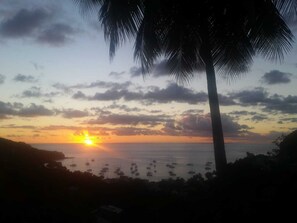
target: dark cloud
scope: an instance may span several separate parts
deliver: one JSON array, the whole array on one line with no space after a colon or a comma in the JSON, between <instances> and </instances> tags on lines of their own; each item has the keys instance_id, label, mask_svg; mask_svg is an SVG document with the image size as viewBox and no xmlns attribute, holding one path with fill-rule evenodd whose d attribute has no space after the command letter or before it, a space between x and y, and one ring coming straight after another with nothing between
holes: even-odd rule
<instances>
[{"instance_id":1,"label":"dark cloud","mask_svg":"<svg viewBox=\"0 0 297 223\"><path fill-rule=\"evenodd\" d=\"M88 100L101 100L101 96L104 100L105 97L108 100L109 97L113 98L112 94L124 89L126 89L133 84L129 81L122 83L111 82L99 81L95 81L95 82L79 84L74 85L70 86L67 86L61 83L56 83L51 86L55 88L62 91L67 94L73 92L74 89L78 89L103 88L108 89L108 92L102 93L97 93L97 94L93 96L89 96L85 95L82 91L78 91L71 97L75 99ZM112 100L114 99L109 99Z\"/></svg>"},{"instance_id":2,"label":"dark cloud","mask_svg":"<svg viewBox=\"0 0 297 223\"><path fill-rule=\"evenodd\" d=\"M89 84L80 84L71 86L68 88L77 89L78 89L97 88L106 88L114 90L128 89L127 88L132 85L132 82L128 81L123 83L109 82L101 81L97 81Z\"/></svg>"},{"instance_id":3,"label":"dark cloud","mask_svg":"<svg viewBox=\"0 0 297 223\"><path fill-rule=\"evenodd\" d=\"M233 112L229 112L228 115L232 116L234 119L238 119L244 117L248 117L253 116L257 114L257 112L241 111L231 111Z\"/></svg>"},{"instance_id":4,"label":"dark cloud","mask_svg":"<svg viewBox=\"0 0 297 223\"><path fill-rule=\"evenodd\" d=\"M43 44L47 44L53 46L61 46L68 42L75 34L79 32L79 30L74 28L73 23L68 22L70 21L57 22L57 8L53 8L47 7L47 9L42 8L38 8L28 9L23 8L18 11L12 16L3 20L0 25L0 36L7 38L29 38L36 42ZM35 63L34 68L38 69L42 68ZM6 15L7 18L10 15Z\"/></svg>"},{"instance_id":5,"label":"dark cloud","mask_svg":"<svg viewBox=\"0 0 297 223\"><path fill-rule=\"evenodd\" d=\"M157 102L160 103L167 103L172 102L187 103L191 104L204 103L208 101L208 94L204 92L196 92L190 89L180 86L175 83L170 83L167 87L163 89L155 88L155 89L144 94L143 99L153 103ZM236 104L233 100L233 99L226 96L220 94L219 97L220 105L225 106L231 105L235 105Z\"/></svg>"},{"instance_id":6,"label":"dark cloud","mask_svg":"<svg viewBox=\"0 0 297 223\"><path fill-rule=\"evenodd\" d=\"M169 135L190 136L211 137L212 135L211 119L209 114L199 115L189 114L188 115L184 115L181 119L175 122L170 121L164 125L163 132ZM221 114L224 133L225 137L240 137L247 133L250 128L246 125L241 125L233 120L233 118L225 114Z\"/></svg>"},{"instance_id":7,"label":"dark cloud","mask_svg":"<svg viewBox=\"0 0 297 223\"><path fill-rule=\"evenodd\" d=\"M142 71L141 67L137 67L133 66L135 67L131 67L129 71L131 73L131 77L137 77L142 75Z\"/></svg>"},{"instance_id":8,"label":"dark cloud","mask_svg":"<svg viewBox=\"0 0 297 223\"><path fill-rule=\"evenodd\" d=\"M167 65L167 61L165 60L163 60L158 63L154 64L154 68L153 66L151 73L153 77L169 76L170 72L170 71ZM142 76L143 74L141 67L131 67L129 71L131 75L131 77L135 77Z\"/></svg>"},{"instance_id":9,"label":"dark cloud","mask_svg":"<svg viewBox=\"0 0 297 223\"><path fill-rule=\"evenodd\" d=\"M222 122L224 134L227 137L235 137L242 136L248 132L248 131L252 128L244 124L240 124L235 121L232 117L225 114L222 114Z\"/></svg>"},{"instance_id":10,"label":"dark cloud","mask_svg":"<svg viewBox=\"0 0 297 223\"><path fill-rule=\"evenodd\" d=\"M132 92L128 90L122 90L110 89L112 90L108 90L102 93L97 93L93 96L86 97L90 100L109 101L113 101L118 100L123 98L123 99L127 101L138 100L142 100L143 98L143 93L141 92ZM80 96L83 97L83 95Z\"/></svg>"},{"instance_id":11,"label":"dark cloud","mask_svg":"<svg viewBox=\"0 0 297 223\"><path fill-rule=\"evenodd\" d=\"M42 8L38 8L30 10L26 9L22 9L17 12L14 16L3 21L0 25L0 34L5 37L12 38L16 38L32 36L34 32L35 31L43 25L46 20L50 17L50 13L46 10Z\"/></svg>"},{"instance_id":12,"label":"dark cloud","mask_svg":"<svg viewBox=\"0 0 297 223\"><path fill-rule=\"evenodd\" d=\"M120 72L113 72L115 71L111 72L110 71L109 76L116 78L120 78L125 72L124 71Z\"/></svg>"},{"instance_id":13,"label":"dark cloud","mask_svg":"<svg viewBox=\"0 0 297 223\"><path fill-rule=\"evenodd\" d=\"M183 115L194 114L199 114L203 113L204 110L198 109L190 109L185 111L184 110Z\"/></svg>"},{"instance_id":14,"label":"dark cloud","mask_svg":"<svg viewBox=\"0 0 297 223\"><path fill-rule=\"evenodd\" d=\"M174 83L170 83L166 88L161 89L156 87L149 91L145 93L141 91L135 92L130 91L125 89L125 90L110 89L102 93L97 93L93 96L86 96L83 92L79 91L72 96L75 99L83 99L105 101L116 100L123 99L127 101L131 101L134 100L139 101L142 103L150 104L155 103L167 103L174 102L194 104L207 102L208 98L207 94L204 92L195 92L192 90L178 85Z\"/></svg>"},{"instance_id":15,"label":"dark cloud","mask_svg":"<svg viewBox=\"0 0 297 223\"><path fill-rule=\"evenodd\" d=\"M92 120L87 124L100 124L98 125L107 124L118 125L120 126L113 129L114 130L109 129L113 135L165 135L177 136L200 137L211 137L212 135L211 119L209 114L192 114L182 115L181 119L175 120L165 116L158 116L136 115L125 115L111 114L109 115L101 116L96 120ZM254 134L248 130L251 130L247 125L243 125L238 123L231 117L225 114L222 114L222 121L223 125L224 133L226 137L241 137L250 136ZM162 126L164 127L160 130L153 129L152 126L164 125ZM148 125L150 128L139 128L134 126L139 125ZM129 127L123 127L123 125L129 125Z\"/></svg>"},{"instance_id":16,"label":"dark cloud","mask_svg":"<svg viewBox=\"0 0 297 223\"><path fill-rule=\"evenodd\" d=\"M269 119L267 115L266 114L256 113L258 112L242 111L231 111L233 112L229 112L228 115L232 116L234 119L245 118L245 120L250 120L256 122L261 122L261 121Z\"/></svg>"},{"instance_id":17,"label":"dark cloud","mask_svg":"<svg viewBox=\"0 0 297 223\"><path fill-rule=\"evenodd\" d=\"M271 112L274 111L287 114L297 114L297 96L293 96L289 95L289 96L276 99L272 100L267 100L267 102L263 105L265 106L263 110L267 112Z\"/></svg>"},{"instance_id":18,"label":"dark cloud","mask_svg":"<svg viewBox=\"0 0 297 223\"><path fill-rule=\"evenodd\" d=\"M230 94L230 98L234 100L239 100L243 106L256 105L259 103L264 103L268 96L268 94L264 89L259 87L260 88L256 88L253 90L246 90L233 93Z\"/></svg>"},{"instance_id":19,"label":"dark cloud","mask_svg":"<svg viewBox=\"0 0 297 223\"><path fill-rule=\"evenodd\" d=\"M55 92L43 93L39 87L31 87L30 89L23 91L21 95L17 95L17 97L24 98L43 98L41 97L50 98L57 96L61 94L60 92Z\"/></svg>"},{"instance_id":20,"label":"dark cloud","mask_svg":"<svg viewBox=\"0 0 297 223\"><path fill-rule=\"evenodd\" d=\"M262 140L266 138L269 142L273 142L274 141L279 137L283 135L286 135L290 133L286 130L287 131L271 131L267 134L264 135L264 137L262 137Z\"/></svg>"},{"instance_id":21,"label":"dark cloud","mask_svg":"<svg viewBox=\"0 0 297 223\"><path fill-rule=\"evenodd\" d=\"M51 86L55 88L55 89L63 91L65 93L71 93L72 91L73 90L69 87L61 83L56 83Z\"/></svg>"},{"instance_id":22,"label":"dark cloud","mask_svg":"<svg viewBox=\"0 0 297 223\"><path fill-rule=\"evenodd\" d=\"M43 116L51 116L55 114L53 111L48 109L42 105L37 105L33 103L28 106L25 107L23 104L19 103L7 103L0 101L0 115L5 117L10 116L32 117Z\"/></svg>"},{"instance_id":23,"label":"dark cloud","mask_svg":"<svg viewBox=\"0 0 297 223\"><path fill-rule=\"evenodd\" d=\"M203 103L207 102L208 98L207 93L203 92L196 92L193 90L179 85L175 83L169 83L166 88L152 87L146 89L149 90L145 92L140 90L136 91L127 90L133 84L129 81L122 83L109 82L101 81L91 82L93 83L83 84L79 84L71 86L66 86L57 82L53 87L69 92L73 89L103 88L106 88L107 90L103 92L98 92L91 96L87 95L81 91L78 91L71 97L75 99L86 100L110 101L114 101L122 99L126 101L133 101L131 100L139 101L144 104L161 103L168 103L172 102L185 103L192 104ZM219 94L220 105L224 106L237 105L233 98L228 96Z\"/></svg>"},{"instance_id":24,"label":"dark cloud","mask_svg":"<svg viewBox=\"0 0 297 223\"><path fill-rule=\"evenodd\" d=\"M108 109L105 108L107 107L102 108L96 107L92 107L91 109L95 114L99 116L100 115L109 115L113 113Z\"/></svg>"},{"instance_id":25,"label":"dark cloud","mask_svg":"<svg viewBox=\"0 0 297 223\"><path fill-rule=\"evenodd\" d=\"M110 134L110 129L106 128L102 128L98 129L99 128L93 129L95 128L85 128L85 130L78 130L73 133L73 135L78 136L85 136L85 131L88 131L89 135L96 136L98 137L99 140L102 136L109 136Z\"/></svg>"},{"instance_id":26,"label":"dark cloud","mask_svg":"<svg viewBox=\"0 0 297 223\"><path fill-rule=\"evenodd\" d=\"M43 101L43 102L47 103L51 103L55 102L51 99L46 99L44 100Z\"/></svg>"},{"instance_id":27,"label":"dark cloud","mask_svg":"<svg viewBox=\"0 0 297 223\"><path fill-rule=\"evenodd\" d=\"M70 119L75 118L81 118L86 117L90 115L88 111L86 110L83 111L74 109L63 109L63 110L56 112L62 114L63 117L66 118Z\"/></svg>"},{"instance_id":28,"label":"dark cloud","mask_svg":"<svg viewBox=\"0 0 297 223\"><path fill-rule=\"evenodd\" d=\"M140 109L136 107L131 108L126 105L119 105L115 103L112 103L114 104L104 107L103 111L105 109L109 110L112 109L116 109L127 112L138 112L142 110L143 109Z\"/></svg>"},{"instance_id":29,"label":"dark cloud","mask_svg":"<svg viewBox=\"0 0 297 223\"><path fill-rule=\"evenodd\" d=\"M148 112L153 113L161 113L163 111L161 110L151 110Z\"/></svg>"},{"instance_id":30,"label":"dark cloud","mask_svg":"<svg viewBox=\"0 0 297 223\"><path fill-rule=\"evenodd\" d=\"M73 99L77 99L84 100L88 98L85 94L80 91L76 92L72 97Z\"/></svg>"},{"instance_id":31,"label":"dark cloud","mask_svg":"<svg viewBox=\"0 0 297 223\"><path fill-rule=\"evenodd\" d=\"M18 102L14 102L13 104L13 108L17 109L21 109L25 106L23 104Z\"/></svg>"},{"instance_id":32,"label":"dark cloud","mask_svg":"<svg viewBox=\"0 0 297 223\"><path fill-rule=\"evenodd\" d=\"M253 121L256 122L262 122L263 120L267 120L268 118L268 116L263 114L258 114L251 117L252 122Z\"/></svg>"},{"instance_id":33,"label":"dark cloud","mask_svg":"<svg viewBox=\"0 0 297 223\"><path fill-rule=\"evenodd\" d=\"M182 127L180 125L176 124L174 120L170 120L168 121L164 124L162 129L161 129L164 135L177 136L183 136L185 135L182 130Z\"/></svg>"},{"instance_id":34,"label":"dark cloud","mask_svg":"<svg viewBox=\"0 0 297 223\"><path fill-rule=\"evenodd\" d=\"M111 135L124 136L151 135L161 135L164 133L162 132L163 131L146 128L136 127L124 127L120 126L115 128L111 128L99 127L101 128L96 127L92 127L84 128L88 131L90 135L97 136L109 136ZM72 130L70 129L76 130L73 135L81 136L85 134L81 129L76 127L72 128L71 126L49 126L42 129L47 130L52 130L54 131L63 129Z\"/></svg>"},{"instance_id":35,"label":"dark cloud","mask_svg":"<svg viewBox=\"0 0 297 223\"><path fill-rule=\"evenodd\" d=\"M227 114L232 115L239 116L246 115L253 115L258 114L256 112L242 111L233 111Z\"/></svg>"},{"instance_id":36,"label":"dark cloud","mask_svg":"<svg viewBox=\"0 0 297 223\"><path fill-rule=\"evenodd\" d=\"M89 97L89 100L95 100L104 101L108 101L112 100L113 101L121 99L122 97L126 97L124 96L130 92L126 90L119 91L117 90L107 90L106 92L102 93L96 93L93 97Z\"/></svg>"},{"instance_id":37,"label":"dark cloud","mask_svg":"<svg viewBox=\"0 0 297 223\"><path fill-rule=\"evenodd\" d=\"M59 23L55 24L52 24L51 26L46 29L40 32L37 38L37 41L48 44L52 46L59 46L63 45L70 40L71 40L71 35L77 32L70 26L66 24Z\"/></svg>"},{"instance_id":38,"label":"dark cloud","mask_svg":"<svg viewBox=\"0 0 297 223\"><path fill-rule=\"evenodd\" d=\"M21 97L27 98L31 98L34 97L38 98L42 96L42 94L40 90L40 88L34 87L33 87L29 90L27 90L23 91Z\"/></svg>"},{"instance_id":39,"label":"dark cloud","mask_svg":"<svg viewBox=\"0 0 297 223\"><path fill-rule=\"evenodd\" d=\"M152 74L154 77L167 76L170 74L170 71L167 65L167 61L165 60L162 61L154 65L154 67L152 71Z\"/></svg>"},{"instance_id":40,"label":"dark cloud","mask_svg":"<svg viewBox=\"0 0 297 223\"><path fill-rule=\"evenodd\" d=\"M125 127L119 127L121 128L114 129L112 132L113 135L123 136L140 135L161 135L162 133L162 132L158 130L154 130L145 128Z\"/></svg>"},{"instance_id":41,"label":"dark cloud","mask_svg":"<svg viewBox=\"0 0 297 223\"><path fill-rule=\"evenodd\" d=\"M291 82L291 78L293 75L294 74L282 72L278 70L273 70L269 72L264 74L261 79L264 83L271 85L276 84L284 84L289 83Z\"/></svg>"},{"instance_id":42,"label":"dark cloud","mask_svg":"<svg viewBox=\"0 0 297 223\"><path fill-rule=\"evenodd\" d=\"M7 103L0 101L0 119L6 119L7 117L8 116L14 114L15 110L14 112L14 107L11 103Z\"/></svg>"},{"instance_id":43,"label":"dark cloud","mask_svg":"<svg viewBox=\"0 0 297 223\"><path fill-rule=\"evenodd\" d=\"M6 77L4 75L0 74L0 84L3 84L5 80Z\"/></svg>"},{"instance_id":44,"label":"dark cloud","mask_svg":"<svg viewBox=\"0 0 297 223\"><path fill-rule=\"evenodd\" d=\"M0 126L0 128L1 128L8 129L6 128L15 129L36 129L36 126L28 125L19 125L12 124L8 125Z\"/></svg>"},{"instance_id":45,"label":"dark cloud","mask_svg":"<svg viewBox=\"0 0 297 223\"><path fill-rule=\"evenodd\" d=\"M162 89L158 89L158 88L153 91L149 91L144 95L144 99L148 101L149 102L156 102L161 103L176 102L194 104L205 102L208 100L208 95L204 92L199 92L197 93L190 89L178 85L174 83L172 83L167 86L167 88Z\"/></svg>"},{"instance_id":46,"label":"dark cloud","mask_svg":"<svg viewBox=\"0 0 297 223\"><path fill-rule=\"evenodd\" d=\"M109 114L107 115L100 115L97 119L88 121L88 124L104 124L123 125L136 125L140 124L152 126L158 125L167 120L168 120L168 116L159 116L143 115L141 114L137 115L123 114Z\"/></svg>"},{"instance_id":47,"label":"dark cloud","mask_svg":"<svg viewBox=\"0 0 297 223\"><path fill-rule=\"evenodd\" d=\"M51 125L49 126L41 127L40 130L52 131L67 130L71 130L76 131L81 130L81 127L79 126L74 126L58 125Z\"/></svg>"},{"instance_id":48,"label":"dark cloud","mask_svg":"<svg viewBox=\"0 0 297 223\"><path fill-rule=\"evenodd\" d=\"M77 92L71 97L75 99L87 100L110 101L114 101L122 99L126 101L139 101L144 104L163 103L169 103L173 102L193 104L204 103L208 101L208 94L204 92L196 92L188 88L178 85L175 83L170 83L167 87L163 88L154 87L146 92L140 91L131 91L127 89L121 89L125 85L117 84L110 84L107 82L103 82L101 83L97 82L96 86L101 85L107 87L112 87L104 92L99 92L92 96L89 96L80 91ZM225 106L234 105L238 104L233 99L239 97L239 95L233 95L230 97L219 94L220 105ZM72 88L89 88L90 85L77 85Z\"/></svg>"},{"instance_id":49,"label":"dark cloud","mask_svg":"<svg viewBox=\"0 0 297 223\"><path fill-rule=\"evenodd\" d=\"M281 118L279 122L281 122L281 124L286 123L297 123L297 117L288 117L284 118Z\"/></svg>"},{"instance_id":50,"label":"dark cloud","mask_svg":"<svg viewBox=\"0 0 297 223\"><path fill-rule=\"evenodd\" d=\"M219 102L221 106L227 106L236 105L237 103L231 98L227 96L220 94L218 94Z\"/></svg>"},{"instance_id":51,"label":"dark cloud","mask_svg":"<svg viewBox=\"0 0 297 223\"><path fill-rule=\"evenodd\" d=\"M31 105L27 107L23 107L23 108L16 112L16 115L24 117L29 117L46 116L51 116L55 114L53 111L48 109L42 105L37 105L33 103Z\"/></svg>"},{"instance_id":52,"label":"dark cloud","mask_svg":"<svg viewBox=\"0 0 297 223\"><path fill-rule=\"evenodd\" d=\"M17 74L13 79L14 81L19 82L23 82L34 83L38 81L36 78L30 75Z\"/></svg>"},{"instance_id":53,"label":"dark cloud","mask_svg":"<svg viewBox=\"0 0 297 223\"><path fill-rule=\"evenodd\" d=\"M83 136L85 135L85 131L88 131L89 134L93 136L98 136L98 137L111 135L110 134L109 132L113 131L113 129L102 127L88 127L67 125L50 125L48 126L40 127L38 128L42 131L55 131L68 130L73 131L73 135L78 136Z\"/></svg>"},{"instance_id":54,"label":"dark cloud","mask_svg":"<svg viewBox=\"0 0 297 223\"><path fill-rule=\"evenodd\" d=\"M297 112L297 96L295 96L289 95L285 97L277 94L269 95L267 91L263 88L256 88L252 90L248 90L240 91L235 93L231 93L230 96L233 100L237 100L241 106L258 106L262 107L262 110L269 113L274 112L278 112L288 114L296 114Z\"/></svg>"},{"instance_id":55,"label":"dark cloud","mask_svg":"<svg viewBox=\"0 0 297 223\"><path fill-rule=\"evenodd\" d=\"M292 103L296 104L297 102L297 96L288 95L288 96L284 98L284 101L287 103Z\"/></svg>"}]
</instances>

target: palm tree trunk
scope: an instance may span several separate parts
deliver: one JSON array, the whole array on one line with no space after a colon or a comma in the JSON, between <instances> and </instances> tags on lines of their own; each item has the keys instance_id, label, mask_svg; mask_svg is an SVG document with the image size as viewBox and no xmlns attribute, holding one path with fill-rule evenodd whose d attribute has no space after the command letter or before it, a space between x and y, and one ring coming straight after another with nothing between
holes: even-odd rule
<instances>
[{"instance_id":1,"label":"palm tree trunk","mask_svg":"<svg viewBox=\"0 0 297 223\"><path fill-rule=\"evenodd\" d=\"M227 164L225 149L223 132L219 104L217 89L216 82L215 72L214 68L213 61L210 51L207 46L203 51L203 55L206 68L207 85L208 89L209 102L211 119L212 125L212 129L214 149L215 161L217 173L220 174L225 168Z\"/></svg>"}]
</instances>

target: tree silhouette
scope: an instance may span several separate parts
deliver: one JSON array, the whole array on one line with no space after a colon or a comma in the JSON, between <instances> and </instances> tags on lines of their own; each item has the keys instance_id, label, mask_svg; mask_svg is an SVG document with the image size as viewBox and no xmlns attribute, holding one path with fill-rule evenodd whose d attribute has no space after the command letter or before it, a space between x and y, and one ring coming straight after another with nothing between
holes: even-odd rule
<instances>
[{"instance_id":1,"label":"tree silhouette","mask_svg":"<svg viewBox=\"0 0 297 223\"><path fill-rule=\"evenodd\" d=\"M216 83L215 71L230 77L234 77L241 73L249 70L255 55L261 55L265 58L275 61L283 59L284 53L288 52L291 47L293 36L285 21L284 17L290 19L296 15L297 4L295 0L202 0L198 1L158 0L74 0L78 5L83 13L98 12L99 21L103 27L106 40L110 41L110 57L114 57L116 49L128 39L135 39L134 54L134 59L140 62L144 74L151 70L157 60L165 59L170 72L179 81L189 80L197 72L205 71L206 72L212 128L216 168L217 172L221 172L227 164L225 151L222 125Z\"/></svg>"}]
</instances>

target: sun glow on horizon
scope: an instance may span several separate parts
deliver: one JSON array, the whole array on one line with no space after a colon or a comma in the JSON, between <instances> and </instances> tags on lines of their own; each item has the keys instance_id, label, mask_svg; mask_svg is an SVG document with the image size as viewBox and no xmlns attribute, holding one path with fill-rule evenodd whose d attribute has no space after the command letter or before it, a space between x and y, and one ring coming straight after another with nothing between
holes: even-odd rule
<instances>
[{"instance_id":1,"label":"sun glow on horizon","mask_svg":"<svg viewBox=\"0 0 297 223\"><path fill-rule=\"evenodd\" d=\"M94 143L91 139L87 138L84 140L84 143L87 145L93 145Z\"/></svg>"},{"instance_id":2,"label":"sun glow on horizon","mask_svg":"<svg viewBox=\"0 0 297 223\"><path fill-rule=\"evenodd\" d=\"M79 141L85 145L88 146L94 146L98 144L99 142L100 144L100 140L97 140L95 136L90 135L88 131L83 131L81 135L80 133L80 139Z\"/></svg>"}]
</instances>

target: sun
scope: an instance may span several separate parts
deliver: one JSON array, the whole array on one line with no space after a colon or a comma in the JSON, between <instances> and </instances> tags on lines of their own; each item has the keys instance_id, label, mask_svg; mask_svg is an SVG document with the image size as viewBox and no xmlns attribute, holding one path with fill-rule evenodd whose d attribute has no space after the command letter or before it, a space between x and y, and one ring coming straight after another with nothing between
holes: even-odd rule
<instances>
[{"instance_id":1,"label":"sun","mask_svg":"<svg viewBox=\"0 0 297 223\"><path fill-rule=\"evenodd\" d=\"M88 145L93 145L94 143L90 138L86 138L84 141L85 144Z\"/></svg>"},{"instance_id":2,"label":"sun","mask_svg":"<svg viewBox=\"0 0 297 223\"><path fill-rule=\"evenodd\" d=\"M83 134L83 143L86 145L91 146L95 144L95 143L94 139L95 140L93 136L90 136L88 132L86 131L84 131Z\"/></svg>"},{"instance_id":3,"label":"sun","mask_svg":"<svg viewBox=\"0 0 297 223\"><path fill-rule=\"evenodd\" d=\"M83 130L78 133L74 135L75 142L82 144L86 146L86 148L97 147L102 143L102 137L97 135L98 134L90 133L86 130Z\"/></svg>"}]
</instances>

